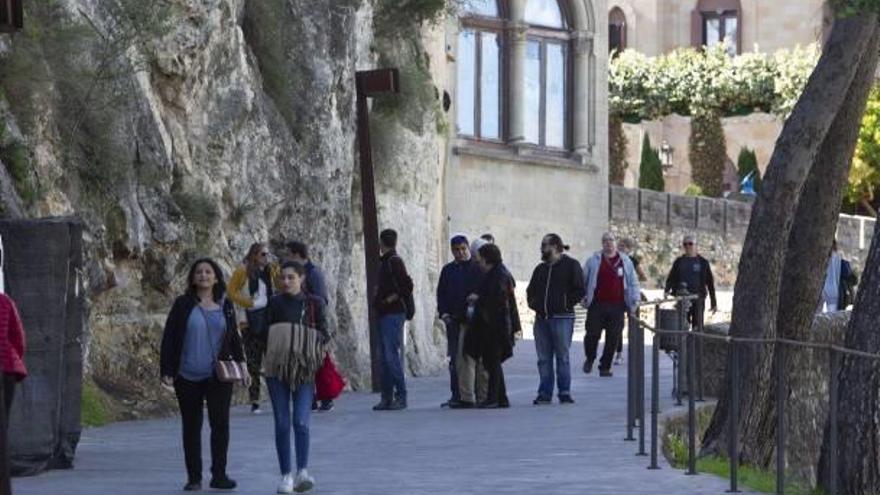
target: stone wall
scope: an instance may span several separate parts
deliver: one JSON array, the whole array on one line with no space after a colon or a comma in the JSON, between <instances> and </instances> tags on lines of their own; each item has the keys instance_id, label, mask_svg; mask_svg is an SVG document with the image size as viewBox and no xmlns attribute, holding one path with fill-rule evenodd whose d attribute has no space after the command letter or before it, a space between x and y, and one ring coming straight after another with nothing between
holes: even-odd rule
<instances>
[{"instance_id":1,"label":"stone wall","mask_svg":"<svg viewBox=\"0 0 880 495\"><path fill-rule=\"evenodd\" d=\"M718 288L733 288L741 252L751 214L750 203L729 200L677 195L653 191L610 186L609 201L609 216L611 229L619 236L633 237L637 244L637 254L642 257L649 280L646 287L661 287L671 264L681 251L681 241L684 235L693 234L697 236L700 252L711 262ZM876 223L874 218L841 215L838 223L837 236L839 247L858 274L866 259Z\"/></svg>"},{"instance_id":2,"label":"stone wall","mask_svg":"<svg viewBox=\"0 0 880 495\"><path fill-rule=\"evenodd\" d=\"M828 418L830 369L829 352L823 349L789 348L787 350L787 380L788 394L785 406L786 416L786 461L789 472L804 482L815 485L817 477L817 468ZM710 397L717 397L721 390L729 386L726 377L728 344L710 340L705 344L703 357L704 393ZM849 321L850 311L816 315L809 337L810 342L843 345L846 327ZM729 324L706 326L708 332L727 336Z\"/></svg>"}]
</instances>

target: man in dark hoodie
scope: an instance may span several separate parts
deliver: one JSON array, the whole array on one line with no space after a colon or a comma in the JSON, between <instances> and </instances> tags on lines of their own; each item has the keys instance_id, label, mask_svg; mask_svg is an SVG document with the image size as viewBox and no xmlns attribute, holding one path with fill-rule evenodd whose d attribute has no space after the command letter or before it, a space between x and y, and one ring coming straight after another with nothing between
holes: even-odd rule
<instances>
[{"instance_id":1,"label":"man in dark hoodie","mask_svg":"<svg viewBox=\"0 0 880 495\"><path fill-rule=\"evenodd\" d=\"M535 268L527 289L527 298L529 307L536 312L534 332L540 378L540 383L537 398L532 402L536 405L551 404L554 386L554 359L556 367L555 375L558 392L558 398L561 404L570 404L574 402L570 394L571 376L569 354L573 334L575 317L574 308L583 298L585 293L583 270L578 262L563 253L569 249L557 234L548 234L543 238L541 246L542 262Z\"/></svg>"}]
</instances>

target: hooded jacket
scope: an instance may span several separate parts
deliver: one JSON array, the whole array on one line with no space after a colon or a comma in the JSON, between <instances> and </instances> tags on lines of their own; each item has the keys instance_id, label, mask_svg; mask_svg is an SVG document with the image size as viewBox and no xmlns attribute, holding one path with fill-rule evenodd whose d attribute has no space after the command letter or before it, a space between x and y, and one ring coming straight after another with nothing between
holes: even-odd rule
<instances>
[{"instance_id":1,"label":"hooded jacket","mask_svg":"<svg viewBox=\"0 0 880 495\"><path fill-rule=\"evenodd\" d=\"M557 262L552 264L543 262L535 268L527 288L527 299L529 307L536 312L538 318L574 317L574 307L584 298L584 282L583 271L579 263L564 253Z\"/></svg>"}]
</instances>

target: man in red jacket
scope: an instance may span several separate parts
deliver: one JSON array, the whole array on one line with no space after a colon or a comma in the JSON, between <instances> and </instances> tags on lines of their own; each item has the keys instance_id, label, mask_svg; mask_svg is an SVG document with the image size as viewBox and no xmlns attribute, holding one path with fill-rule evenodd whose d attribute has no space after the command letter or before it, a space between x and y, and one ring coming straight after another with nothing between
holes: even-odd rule
<instances>
[{"instance_id":1,"label":"man in red jacket","mask_svg":"<svg viewBox=\"0 0 880 495\"><path fill-rule=\"evenodd\" d=\"M25 378L27 373L23 360L25 349L25 339L23 327L15 303L6 295L0 292L0 379L3 383L0 387L0 396L4 405L0 409L0 493L11 493L11 487L7 454L7 440L8 416L12 402L15 383Z\"/></svg>"}]
</instances>

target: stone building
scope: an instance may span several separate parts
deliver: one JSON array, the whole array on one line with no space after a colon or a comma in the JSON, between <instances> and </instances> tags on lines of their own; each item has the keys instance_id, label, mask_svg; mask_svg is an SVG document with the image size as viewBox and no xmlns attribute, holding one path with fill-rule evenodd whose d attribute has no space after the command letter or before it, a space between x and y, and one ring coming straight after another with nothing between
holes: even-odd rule
<instances>
[{"instance_id":1,"label":"stone building","mask_svg":"<svg viewBox=\"0 0 880 495\"><path fill-rule=\"evenodd\" d=\"M544 233L557 232L572 245L572 254L580 258L597 246L601 231L607 227L607 41L605 0L473 0L466 3L458 19L447 21L445 32L445 88L451 88L451 134L445 172L446 210L449 232L492 233L502 248L509 267L518 279L527 279L539 258L539 242Z\"/></svg>"},{"instance_id":2,"label":"stone building","mask_svg":"<svg viewBox=\"0 0 880 495\"><path fill-rule=\"evenodd\" d=\"M783 49L823 42L830 24L830 14L826 0L783 0L771 2L760 0L608 0L609 50L634 49L649 56L657 56L682 47L698 47L727 41L731 54L755 50L770 53ZM690 117L672 116L636 125L624 125L628 140L626 186L637 186L640 151L643 133L648 133L655 147L665 146L669 152L665 178L667 192L682 192L691 182L691 169L688 157L688 139L690 132ZM731 174L740 149L744 146L755 149L760 169L765 169L782 126L782 119L774 115L756 113L749 115L722 119L727 143L728 164L727 175Z\"/></svg>"}]
</instances>

